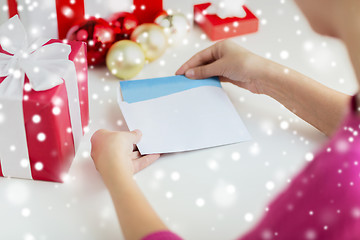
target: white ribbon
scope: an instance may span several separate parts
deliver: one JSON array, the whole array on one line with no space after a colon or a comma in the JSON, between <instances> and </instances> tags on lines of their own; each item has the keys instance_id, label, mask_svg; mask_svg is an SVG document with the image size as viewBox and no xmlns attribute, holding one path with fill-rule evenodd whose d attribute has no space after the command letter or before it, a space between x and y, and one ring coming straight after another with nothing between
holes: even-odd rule
<instances>
[{"instance_id":1,"label":"white ribbon","mask_svg":"<svg viewBox=\"0 0 360 240\"><path fill-rule=\"evenodd\" d=\"M213 0L209 2L211 2L211 6L210 7L206 9L206 13L209 14L215 14L221 18L224 19L224 18L233 17L238 17L242 18L246 16L246 13L243 7L245 4L245 0Z\"/></svg>"},{"instance_id":2,"label":"white ribbon","mask_svg":"<svg viewBox=\"0 0 360 240\"><path fill-rule=\"evenodd\" d=\"M22 105L25 74L28 78L32 89L36 91L43 91L48 90L64 82L67 89L71 123L75 148L75 152L82 136L82 129L76 70L73 62L69 60L69 55L72 49L69 45L61 43L54 43L42 46L49 40L43 41L40 40L29 46L26 33L24 27L17 16L15 16L0 26L0 46L10 54L0 53L0 77L6 77L0 85L0 161L3 175L5 176L32 179L26 136Z\"/></svg>"}]
</instances>

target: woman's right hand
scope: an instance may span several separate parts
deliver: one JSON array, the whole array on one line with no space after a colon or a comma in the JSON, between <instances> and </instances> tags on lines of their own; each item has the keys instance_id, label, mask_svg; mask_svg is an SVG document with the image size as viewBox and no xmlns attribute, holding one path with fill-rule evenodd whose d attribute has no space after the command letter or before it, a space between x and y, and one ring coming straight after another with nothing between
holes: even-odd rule
<instances>
[{"instance_id":1,"label":"woman's right hand","mask_svg":"<svg viewBox=\"0 0 360 240\"><path fill-rule=\"evenodd\" d=\"M337 128L346 113L346 107L350 98L349 96L329 88L291 69L256 55L234 43L227 40L218 43L196 54L179 69L176 73L178 75L184 75L192 79L201 79L219 75L220 81L230 82L238 86L257 94L264 94L269 96L276 100L291 111L330 137Z\"/></svg>"},{"instance_id":2,"label":"woman's right hand","mask_svg":"<svg viewBox=\"0 0 360 240\"><path fill-rule=\"evenodd\" d=\"M202 79L214 76L219 76L220 80L224 82L229 82L257 94L265 94L266 88L265 90L262 82L265 77L270 75L269 71L271 72L273 68L278 68L282 66L258 56L231 41L225 40L226 41L219 42L204 50L196 54L189 60L179 68L175 75L184 75L189 78L194 79Z\"/></svg>"}]
</instances>

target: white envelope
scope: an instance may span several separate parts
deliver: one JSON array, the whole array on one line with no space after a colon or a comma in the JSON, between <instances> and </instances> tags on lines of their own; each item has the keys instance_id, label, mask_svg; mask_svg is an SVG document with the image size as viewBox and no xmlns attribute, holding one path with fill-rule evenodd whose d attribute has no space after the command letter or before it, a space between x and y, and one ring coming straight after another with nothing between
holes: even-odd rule
<instances>
[{"instance_id":1,"label":"white envelope","mask_svg":"<svg viewBox=\"0 0 360 240\"><path fill-rule=\"evenodd\" d=\"M251 137L228 97L222 88L218 79L214 78L203 80L191 80L183 76L176 76L172 77L120 82L119 105L130 131L137 129L141 130L143 135L141 141L137 144L140 154L166 153L187 151L237 143L250 140Z\"/></svg>"}]
</instances>

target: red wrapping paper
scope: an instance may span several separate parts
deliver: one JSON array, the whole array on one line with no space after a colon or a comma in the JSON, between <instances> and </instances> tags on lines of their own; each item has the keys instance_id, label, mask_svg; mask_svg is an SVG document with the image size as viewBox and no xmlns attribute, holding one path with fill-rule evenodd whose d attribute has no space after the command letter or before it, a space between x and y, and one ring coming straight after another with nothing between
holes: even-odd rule
<instances>
[{"instance_id":1,"label":"red wrapping paper","mask_svg":"<svg viewBox=\"0 0 360 240\"><path fill-rule=\"evenodd\" d=\"M242 35L256 32L258 31L259 21L257 17L245 6L243 7L247 15L243 18L233 17L223 19L213 14L204 14L204 10L206 10L212 3L205 3L205 4L194 5L194 18L196 22L208 36L212 41L215 41Z\"/></svg>"},{"instance_id":2,"label":"red wrapping paper","mask_svg":"<svg viewBox=\"0 0 360 240\"><path fill-rule=\"evenodd\" d=\"M135 6L134 12L133 12L138 19L139 20L139 24L148 23L153 23L156 18L159 14L163 12L163 1L161 0L133 0L134 8Z\"/></svg>"},{"instance_id":3,"label":"red wrapping paper","mask_svg":"<svg viewBox=\"0 0 360 240\"><path fill-rule=\"evenodd\" d=\"M79 22L83 21L84 20L85 12L84 0L56 0L56 6L58 25L58 29L59 39L65 39L68 31L72 27ZM68 9L71 9L75 14L68 16L65 14Z\"/></svg>"},{"instance_id":4,"label":"red wrapping paper","mask_svg":"<svg viewBox=\"0 0 360 240\"><path fill-rule=\"evenodd\" d=\"M71 127L68 99L65 83L45 91L23 91L23 104L25 128L32 176L34 180L40 180L58 182L63 182L64 175L68 172L75 155L75 149L72 132L70 131ZM88 86L86 52L86 46L83 42L69 42L71 48L71 52L68 59L74 62L78 79L79 95L81 118L83 128L87 126L89 121ZM37 140L37 136L39 132L45 133L46 139L42 142ZM34 167L37 162L43 162L43 169L39 171ZM33 120L34 115L40 116L41 121L36 124ZM56 116L53 112L54 107L59 108L60 112ZM62 41L56 40L50 40L47 44ZM6 78L0 76L0 84ZM25 76L25 84L30 81ZM0 47L0 52L4 52ZM16 125L13 130L16 131ZM1 170L0 176L3 176Z\"/></svg>"}]
</instances>

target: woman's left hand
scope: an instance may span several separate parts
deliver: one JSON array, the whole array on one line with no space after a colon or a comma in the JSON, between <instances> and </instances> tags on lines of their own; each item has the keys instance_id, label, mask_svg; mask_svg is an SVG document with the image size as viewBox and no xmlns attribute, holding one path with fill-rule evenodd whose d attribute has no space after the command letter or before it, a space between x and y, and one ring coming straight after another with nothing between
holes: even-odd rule
<instances>
[{"instance_id":1,"label":"woman's left hand","mask_svg":"<svg viewBox=\"0 0 360 240\"><path fill-rule=\"evenodd\" d=\"M135 144L139 142L141 138L141 132L137 130L130 132L112 132L105 130L99 130L91 137L92 148L91 155L97 169L101 174L105 184L109 191L114 204L122 230L125 239L142 239L151 233L163 231L168 231L168 229L150 205L132 177L133 174L141 170L149 165L159 158L160 154L142 156L135 149Z\"/></svg>"},{"instance_id":2,"label":"woman's left hand","mask_svg":"<svg viewBox=\"0 0 360 240\"><path fill-rule=\"evenodd\" d=\"M137 172L138 172L150 165L161 156L158 154L141 156L139 152L135 150L135 144L139 142L142 136L141 132L137 130L130 132L113 132L105 130L98 130L91 138L92 147L91 154L96 167L102 176L104 180L120 174L123 175L130 176Z\"/></svg>"}]
</instances>

